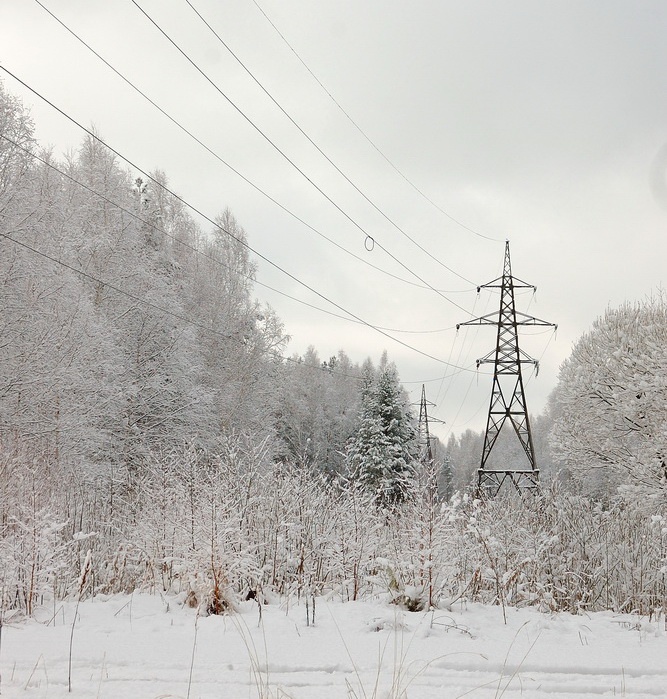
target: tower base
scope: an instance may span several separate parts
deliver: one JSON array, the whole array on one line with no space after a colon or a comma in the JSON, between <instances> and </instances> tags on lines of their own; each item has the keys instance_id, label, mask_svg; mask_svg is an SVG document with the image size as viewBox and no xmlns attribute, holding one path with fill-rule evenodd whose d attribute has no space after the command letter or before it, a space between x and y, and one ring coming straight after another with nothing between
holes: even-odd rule
<instances>
[{"instance_id":1,"label":"tower base","mask_svg":"<svg viewBox=\"0 0 667 699\"><path fill-rule=\"evenodd\" d=\"M509 481L520 494L527 492L536 493L539 489L539 470L526 470L522 471L512 470L494 470L478 469L478 493L483 497L495 497L503 485L505 481Z\"/></svg>"}]
</instances>

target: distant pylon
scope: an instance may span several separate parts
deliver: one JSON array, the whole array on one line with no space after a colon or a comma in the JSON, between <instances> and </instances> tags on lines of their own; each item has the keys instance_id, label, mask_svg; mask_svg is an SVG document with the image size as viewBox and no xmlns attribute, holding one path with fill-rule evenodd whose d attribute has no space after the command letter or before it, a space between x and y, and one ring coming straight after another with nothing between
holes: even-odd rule
<instances>
[{"instance_id":1,"label":"distant pylon","mask_svg":"<svg viewBox=\"0 0 667 699\"><path fill-rule=\"evenodd\" d=\"M419 442L420 448L420 459L423 464L427 464L432 463L433 457L429 427L429 421L427 409L427 403L424 383L422 389L418 427Z\"/></svg>"},{"instance_id":2,"label":"distant pylon","mask_svg":"<svg viewBox=\"0 0 667 699\"><path fill-rule=\"evenodd\" d=\"M481 494L495 496L507 479L520 491L538 489L539 478L525 397L521 366L527 363L533 364L538 370L538 362L520 349L518 339L518 326L523 325L558 327L556 325L515 311L514 290L518 288L537 288L513 277L511 271L509 241L506 241L503 272L503 276L479 287L478 292L482 288L499 288L501 292L499 311L457 325L457 329L463 325L497 325L497 347L477 362L477 366L488 363L494 363L492 391L480 467L478 471L478 489ZM508 419L511 423L527 457L528 467L523 469L510 467L489 469L486 464L503 426Z\"/></svg>"},{"instance_id":3,"label":"distant pylon","mask_svg":"<svg viewBox=\"0 0 667 699\"><path fill-rule=\"evenodd\" d=\"M429 422L443 423L445 421L428 416L428 406L436 406L431 402L427 401L426 396L425 385L422 386L418 427L419 449L419 461L421 465L418 475L427 495L431 502L435 502L438 496L439 481L447 475L443 473L443 468L449 464L436 464L435 456L433 452L432 443L435 438L430 435Z\"/></svg>"}]
</instances>

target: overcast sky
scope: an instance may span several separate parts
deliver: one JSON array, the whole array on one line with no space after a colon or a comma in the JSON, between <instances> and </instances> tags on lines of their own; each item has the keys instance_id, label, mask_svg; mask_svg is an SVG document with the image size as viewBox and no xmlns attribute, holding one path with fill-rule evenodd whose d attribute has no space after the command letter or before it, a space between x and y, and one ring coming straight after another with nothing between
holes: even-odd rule
<instances>
[{"instance_id":1,"label":"overcast sky","mask_svg":"<svg viewBox=\"0 0 667 699\"><path fill-rule=\"evenodd\" d=\"M40 2L200 141L291 213L271 202L184 133L118 77L33 0L2 0L0 7L0 63L83 125L94 125L107 142L143 169L166 171L171 188L211 218L228 206L245 229L252 247L340 307L386 332L334 317L258 286L256 296L274 307L292 338L288 351L302 353L312 343L324 360L342 348L357 362L387 350L417 402L424 381L434 414L448 423L435 431L441 436L484 427L491 387L490 366L475 372L475 361L495 347L493 327L454 330L456 324L498 309L499 294L475 288L501 275L505 240L510 239L514 275L539 289L517 295L517 309L558 324L558 332L525 330L521 347L541 361L538 378L526 367L529 411L540 413L573 344L608 306L642 299L665 284L667 276L667 3L663 0L524 2L424 0L190 0L47 0ZM59 155L78 148L84 133L0 70L6 89L22 98L35 117L38 140ZM261 260L257 280L305 302L340 315L345 313ZM345 179L302 134L220 42L221 38L262 86L349 180ZM138 3L198 67L200 73L137 7ZM196 14L193 6L218 34L218 39Z\"/></svg>"}]
</instances>

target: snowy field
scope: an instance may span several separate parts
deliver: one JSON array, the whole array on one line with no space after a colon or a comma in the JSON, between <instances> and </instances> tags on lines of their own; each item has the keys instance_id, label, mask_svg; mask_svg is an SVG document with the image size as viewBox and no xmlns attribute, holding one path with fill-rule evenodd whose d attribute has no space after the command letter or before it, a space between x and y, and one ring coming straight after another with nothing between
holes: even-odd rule
<instances>
[{"instance_id":1,"label":"snowy field","mask_svg":"<svg viewBox=\"0 0 667 699\"><path fill-rule=\"evenodd\" d=\"M399 698L418 699L469 697L548 697L552 699L596 696L667 697L667 635L664 620L652 621L637 616L600 613L590 615L546 614L534 609L507 609L505 625L502 608L458 603L451 610L411 613L377 602L336 603L317 599L314 624L310 604L308 622L305 603L263 605L261 619L256 602L246 602L232 615L201 617L174 598L136 594L129 596L98 597L80 604L73 635L71 676L72 692L68 693L69 647L75 603L40 609L33 621L3 624L0 651L1 697L49 697L142 699L271 697L277 699Z\"/></svg>"}]
</instances>

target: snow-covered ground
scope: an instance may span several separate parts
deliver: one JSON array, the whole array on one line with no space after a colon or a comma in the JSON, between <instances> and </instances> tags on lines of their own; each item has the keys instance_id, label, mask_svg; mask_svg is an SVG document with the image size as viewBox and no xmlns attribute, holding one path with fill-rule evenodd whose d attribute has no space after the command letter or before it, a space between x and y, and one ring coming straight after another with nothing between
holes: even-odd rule
<instances>
[{"instance_id":1,"label":"snow-covered ground","mask_svg":"<svg viewBox=\"0 0 667 699\"><path fill-rule=\"evenodd\" d=\"M71 676L72 694L68 693L68 660L75 606L73 602L39 610L35 620L20 623L4 622L0 645L1 696L144 699L265 697L303 699L375 698L444 699L463 697L528 697L572 698L596 695L636 697L667 697L667 636L664 619L650 621L639 616L598 613L590 615L546 614L534 609L507 609L505 625L502 608L457 603L451 609L413 614L380 602L337 603L317 599L314 625L307 623L305 604L268 604L259 609L255 601L244 602L233 615L201 617L174 598L137 594L130 596L98 597L80 604L73 635Z\"/></svg>"}]
</instances>

